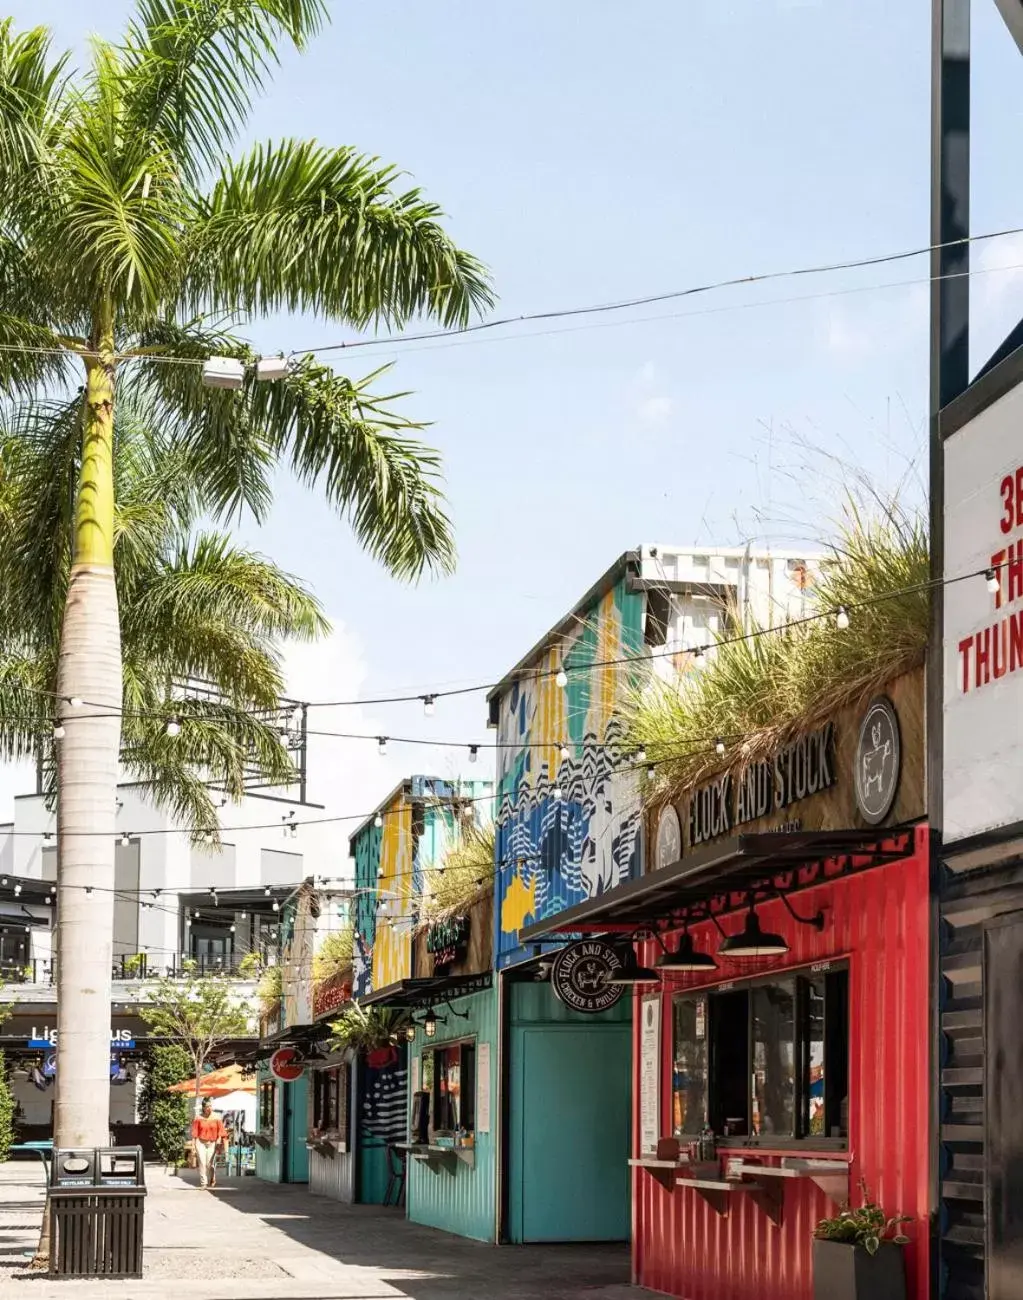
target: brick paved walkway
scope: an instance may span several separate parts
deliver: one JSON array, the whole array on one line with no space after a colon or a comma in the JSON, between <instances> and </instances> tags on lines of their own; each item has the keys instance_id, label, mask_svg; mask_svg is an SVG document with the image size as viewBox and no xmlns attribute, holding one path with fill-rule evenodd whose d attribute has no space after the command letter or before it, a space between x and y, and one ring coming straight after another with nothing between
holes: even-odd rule
<instances>
[{"instance_id":1,"label":"brick paved walkway","mask_svg":"<svg viewBox=\"0 0 1023 1300\"><path fill-rule=\"evenodd\" d=\"M628 1287L628 1253L623 1246L547 1246L494 1248L408 1223L400 1210L345 1205L309 1194L303 1187L269 1185L250 1178L234 1181L211 1193L197 1190L190 1174L176 1178L148 1167L145 1280L120 1282L54 1281L27 1271L27 1258L35 1248L43 1202L42 1168L36 1163L13 1162L0 1167L0 1296L17 1294L27 1300L54 1300L59 1296L93 1300L109 1296L199 1300L386 1300L649 1300L653 1294Z\"/></svg>"}]
</instances>

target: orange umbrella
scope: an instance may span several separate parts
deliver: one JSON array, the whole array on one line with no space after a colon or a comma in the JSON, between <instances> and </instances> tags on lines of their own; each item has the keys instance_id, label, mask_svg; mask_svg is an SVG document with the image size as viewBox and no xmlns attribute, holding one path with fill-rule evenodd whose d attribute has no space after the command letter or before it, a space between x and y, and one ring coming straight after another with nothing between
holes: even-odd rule
<instances>
[{"instance_id":1,"label":"orange umbrella","mask_svg":"<svg viewBox=\"0 0 1023 1300\"><path fill-rule=\"evenodd\" d=\"M254 1076L244 1077L241 1068L237 1065L231 1065L211 1072L201 1077L199 1085L199 1096L215 1098L234 1092L256 1093L256 1081ZM168 1088L168 1092L195 1095L195 1080L186 1080Z\"/></svg>"}]
</instances>

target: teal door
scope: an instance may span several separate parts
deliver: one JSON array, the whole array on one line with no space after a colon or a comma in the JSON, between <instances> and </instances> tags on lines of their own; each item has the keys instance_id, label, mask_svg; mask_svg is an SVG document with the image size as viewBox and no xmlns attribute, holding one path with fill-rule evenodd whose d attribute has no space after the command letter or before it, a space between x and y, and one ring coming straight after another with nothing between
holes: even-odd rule
<instances>
[{"instance_id":1,"label":"teal door","mask_svg":"<svg viewBox=\"0 0 1023 1300\"><path fill-rule=\"evenodd\" d=\"M285 1140L284 1181L292 1183L307 1183L309 1179L309 1154L306 1146L307 1134L308 1080L306 1072L298 1080L280 1085L285 1109L283 1119Z\"/></svg>"},{"instance_id":2,"label":"teal door","mask_svg":"<svg viewBox=\"0 0 1023 1300\"><path fill-rule=\"evenodd\" d=\"M630 1234L630 1182L628 1165L631 1116L631 1027L627 1024L563 1025L514 1028L512 1038L510 1236L514 1242L626 1241Z\"/></svg>"}]
</instances>

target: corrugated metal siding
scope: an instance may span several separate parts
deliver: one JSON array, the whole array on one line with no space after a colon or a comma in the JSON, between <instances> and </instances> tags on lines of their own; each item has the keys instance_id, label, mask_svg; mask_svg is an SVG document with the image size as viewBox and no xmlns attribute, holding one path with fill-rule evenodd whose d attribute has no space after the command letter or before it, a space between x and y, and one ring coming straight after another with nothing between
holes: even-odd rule
<instances>
[{"instance_id":1,"label":"corrugated metal siding","mask_svg":"<svg viewBox=\"0 0 1023 1300\"><path fill-rule=\"evenodd\" d=\"M475 1165L472 1169L459 1163L452 1176L444 1172L435 1173L413 1159L409 1161L407 1192L408 1217L412 1221L482 1241L495 1241L495 1194L496 1172L495 1148L499 1101L497 1065L497 988L455 1002L455 1009L471 1017L465 1021L449 1017L447 1024L438 1027L438 1038L428 1043L420 1031L409 1052L419 1057L425 1046L443 1045L442 1031L449 1040L473 1034L477 1035L477 1066L479 1043L490 1043L491 1068L490 1093L491 1133L475 1135Z\"/></svg>"},{"instance_id":2,"label":"corrugated metal siding","mask_svg":"<svg viewBox=\"0 0 1023 1300\"><path fill-rule=\"evenodd\" d=\"M261 1179L273 1182L282 1182L282 1150L280 1139L283 1121L281 1086L278 1082L276 1089L277 1142L267 1149L257 1145L255 1155L256 1175ZM261 1065L257 1073L257 1098L260 1085L270 1079L269 1071Z\"/></svg>"},{"instance_id":3,"label":"corrugated metal siding","mask_svg":"<svg viewBox=\"0 0 1023 1300\"><path fill-rule=\"evenodd\" d=\"M941 1072L941 1136L940 1159L942 1201L940 1217L941 1296L946 1300L985 1300L985 1164L983 966L983 936L985 923L1008 913L1023 910L1023 858L1016 856L997 867L958 874L943 872L940 902L939 959L940 1066ZM955 857L950 857L947 866L955 868Z\"/></svg>"},{"instance_id":4,"label":"corrugated metal siding","mask_svg":"<svg viewBox=\"0 0 1023 1300\"><path fill-rule=\"evenodd\" d=\"M355 1202L355 1177L356 1165L354 1127L353 1118L357 1113L357 1070L353 1068L349 1073L350 1082L348 1111L349 1117L348 1152L336 1151L333 1158L321 1155L315 1150L309 1151L309 1189L312 1193L322 1195L349 1204Z\"/></svg>"},{"instance_id":5,"label":"corrugated metal siding","mask_svg":"<svg viewBox=\"0 0 1023 1300\"><path fill-rule=\"evenodd\" d=\"M791 946L785 968L848 955L850 972L850 1124L851 1188L864 1177L871 1195L890 1213L909 1214L907 1264L910 1300L926 1300L929 1295L929 1135L927 1122L929 1087L929 891L927 830L916 828L914 857L800 894L797 909L805 916L821 906L827 919L823 932L794 923L779 902L758 908L764 929L783 933ZM784 1183L784 1219L778 1228L752 1203L738 1197L726 1217L719 1216L694 1190L680 1187L668 1193L644 1170L634 1170L633 1267L638 1284L691 1300L811 1300L811 1231L817 1219L836 1210L818 1189L802 1179ZM690 976L674 978L663 994L662 1133L670 1133L671 1044L670 995L706 983ZM767 960L722 968L724 978L781 969L781 963ZM716 949L716 930L693 927L698 946ZM638 1130L638 1089L634 1086L634 1144Z\"/></svg>"},{"instance_id":6,"label":"corrugated metal siding","mask_svg":"<svg viewBox=\"0 0 1023 1300\"><path fill-rule=\"evenodd\" d=\"M630 591L626 578L591 603L556 647L538 654L531 665L542 675L513 683L498 703L498 782L496 856L499 866L495 883L495 956L498 969L520 962L530 956L517 942L520 928L621 883L640 870L641 821L638 773L621 769L614 752L623 739L617 703L631 675L608 661L638 652L643 646L642 617L645 596ZM568 686L557 686L554 675L564 663L570 667ZM569 745L569 757L560 759L560 746ZM560 785L563 798L553 799L554 785Z\"/></svg>"}]
</instances>

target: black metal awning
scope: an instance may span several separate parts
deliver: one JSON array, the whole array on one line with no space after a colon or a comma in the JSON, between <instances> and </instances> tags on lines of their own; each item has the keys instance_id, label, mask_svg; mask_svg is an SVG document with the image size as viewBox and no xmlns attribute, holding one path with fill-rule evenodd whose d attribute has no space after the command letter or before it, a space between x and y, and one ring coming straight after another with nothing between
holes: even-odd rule
<instances>
[{"instance_id":1,"label":"black metal awning","mask_svg":"<svg viewBox=\"0 0 1023 1300\"><path fill-rule=\"evenodd\" d=\"M415 1009L431 1006L436 1003L444 1003L491 988L493 979L492 970L477 974L444 976L401 980L384 987L358 999L360 1005Z\"/></svg>"},{"instance_id":2,"label":"black metal awning","mask_svg":"<svg viewBox=\"0 0 1023 1300\"><path fill-rule=\"evenodd\" d=\"M518 938L523 945L573 933L653 930L686 919L696 920L781 895L787 895L836 877L904 858L912 852L913 828L901 827L885 831L856 829L748 833L731 837L645 875L521 929Z\"/></svg>"}]
</instances>

